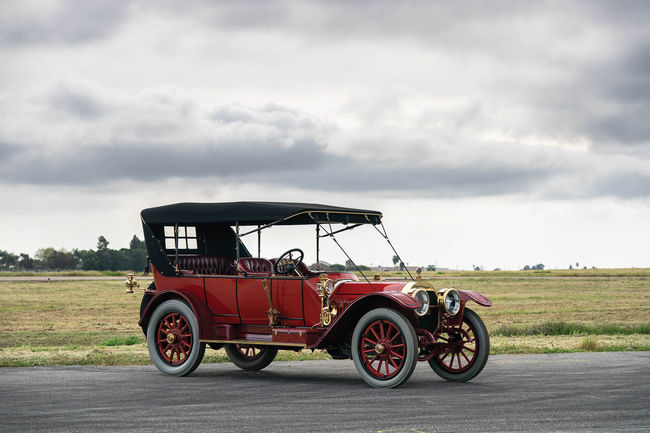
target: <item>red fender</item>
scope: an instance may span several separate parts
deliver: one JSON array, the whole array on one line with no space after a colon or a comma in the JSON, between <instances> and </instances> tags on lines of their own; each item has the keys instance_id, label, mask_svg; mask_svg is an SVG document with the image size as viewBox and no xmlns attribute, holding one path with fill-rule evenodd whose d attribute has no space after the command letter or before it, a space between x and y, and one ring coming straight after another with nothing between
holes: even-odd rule
<instances>
[{"instance_id":1,"label":"red fender","mask_svg":"<svg viewBox=\"0 0 650 433\"><path fill-rule=\"evenodd\" d=\"M489 299L482 295L476 292L467 290L457 290L459 294L461 301L465 301L471 300L483 306L489 307L493 305Z\"/></svg>"},{"instance_id":2,"label":"red fender","mask_svg":"<svg viewBox=\"0 0 650 433\"><path fill-rule=\"evenodd\" d=\"M311 348L324 348L333 339L342 338L353 330L355 325L362 315L373 308L386 307L395 308L404 312L409 320L415 321L415 314L407 315L407 311L415 309L422 305L419 301L406 294L399 292L372 292L361 296L353 301L335 320L319 339L308 347Z\"/></svg>"},{"instance_id":3,"label":"red fender","mask_svg":"<svg viewBox=\"0 0 650 433\"><path fill-rule=\"evenodd\" d=\"M145 308L139 323L140 326L147 326L149 319L155 308L163 302L172 299L180 299L189 305L198 321L199 329L199 339L215 339L214 331L213 313L201 298L195 294L191 292L176 290L165 290L152 298Z\"/></svg>"}]
</instances>

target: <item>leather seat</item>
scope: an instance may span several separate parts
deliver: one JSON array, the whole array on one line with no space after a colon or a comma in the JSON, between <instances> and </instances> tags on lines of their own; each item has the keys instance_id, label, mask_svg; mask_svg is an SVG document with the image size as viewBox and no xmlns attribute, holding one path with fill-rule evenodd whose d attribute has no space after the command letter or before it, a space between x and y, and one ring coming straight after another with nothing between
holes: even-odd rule
<instances>
[{"instance_id":1,"label":"leather seat","mask_svg":"<svg viewBox=\"0 0 650 433\"><path fill-rule=\"evenodd\" d=\"M228 257L216 256L178 256L178 265L179 269L183 275L193 275L197 274L210 275L236 275L237 273L236 267L234 261ZM175 258L172 256L171 262L175 265Z\"/></svg>"},{"instance_id":2,"label":"leather seat","mask_svg":"<svg viewBox=\"0 0 650 433\"><path fill-rule=\"evenodd\" d=\"M239 267L239 271L245 276L257 277L264 278L271 276L273 272L273 264L268 260L261 258L240 258L238 263Z\"/></svg>"}]
</instances>

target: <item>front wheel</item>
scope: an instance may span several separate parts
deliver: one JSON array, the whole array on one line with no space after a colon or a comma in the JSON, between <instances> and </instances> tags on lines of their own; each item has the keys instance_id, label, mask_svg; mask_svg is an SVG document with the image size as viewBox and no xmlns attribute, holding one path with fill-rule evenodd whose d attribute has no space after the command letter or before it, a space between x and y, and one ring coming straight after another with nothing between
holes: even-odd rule
<instances>
[{"instance_id":1,"label":"front wheel","mask_svg":"<svg viewBox=\"0 0 650 433\"><path fill-rule=\"evenodd\" d=\"M407 381L413 372L418 360L418 350L417 337L412 325L403 315L396 311L386 308L377 308L366 313L359 321L355 327L352 338L352 357L356 368L363 380L371 386L379 388L394 388Z\"/></svg>"},{"instance_id":2,"label":"front wheel","mask_svg":"<svg viewBox=\"0 0 650 433\"><path fill-rule=\"evenodd\" d=\"M199 342L198 327L198 322L191 308L186 304L178 300L167 300L156 308L149 321L147 331L147 345L152 361L157 368L168 375L177 376L183 376L188 375L196 369L202 360L205 350L205 343Z\"/></svg>"},{"instance_id":3,"label":"front wheel","mask_svg":"<svg viewBox=\"0 0 650 433\"><path fill-rule=\"evenodd\" d=\"M480 373L486 364L489 355L490 345L488 332L483 322L477 314L469 309L465 308L461 325L457 327L444 329L437 339L447 347L446 352L435 356L428 361L432 369L442 378L449 381L468 381Z\"/></svg>"},{"instance_id":4,"label":"front wheel","mask_svg":"<svg viewBox=\"0 0 650 433\"><path fill-rule=\"evenodd\" d=\"M276 347L270 346L259 346L239 344L225 344L225 350L227 355L232 362L241 369L251 371L263 369L269 365L276 357L278 350Z\"/></svg>"}]
</instances>

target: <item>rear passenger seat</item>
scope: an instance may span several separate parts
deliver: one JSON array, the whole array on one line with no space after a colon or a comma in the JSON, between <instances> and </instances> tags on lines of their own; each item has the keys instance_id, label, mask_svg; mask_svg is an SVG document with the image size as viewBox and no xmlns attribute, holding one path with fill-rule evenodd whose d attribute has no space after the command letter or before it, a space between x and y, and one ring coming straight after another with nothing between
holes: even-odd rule
<instances>
[{"instance_id":1,"label":"rear passenger seat","mask_svg":"<svg viewBox=\"0 0 650 433\"><path fill-rule=\"evenodd\" d=\"M234 260L227 257L219 256L178 256L178 267L183 275L194 275L198 274L207 275L236 275L237 272ZM175 265L175 257L171 257L170 260L173 265Z\"/></svg>"}]
</instances>

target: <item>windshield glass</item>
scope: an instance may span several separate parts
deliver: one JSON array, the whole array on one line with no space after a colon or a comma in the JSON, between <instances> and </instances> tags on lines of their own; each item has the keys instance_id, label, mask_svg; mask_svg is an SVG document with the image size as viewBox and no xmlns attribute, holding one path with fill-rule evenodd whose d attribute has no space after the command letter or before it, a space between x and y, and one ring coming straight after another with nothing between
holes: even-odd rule
<instances>
[{"instance_id":1,"label":"windshield glass","mask_svg":"<svg viewBox=\"0 0 650 433\"><path fill-rule=\"evenodd\" d=\"M370 225L364 225L336 234L335 238L350 257L363 271L382 270L389 270L399 265L393 264L393 258L395 254L386 241L377 230ZM305 253L304 263L315 269L316 255L316 226L281 226L277 225L261 230L261 257L269 259L276 258L285 251L294 248L301 248ZM348 258L330 237L326 236L320 238L319 247L319 253L320 262L325 265L340 265L354 271L354 266L348 262ZM251 233L241 238L244 244L254 257L258 257L258 238L257 233ZM347 227L341 224L331 225L333 232ZM326 235L326 231L331 230L329 226L321 226L320 235ZM254 228L248 227L240 227L240 233L246 233Z\"/></svg>"}]
</instances>

